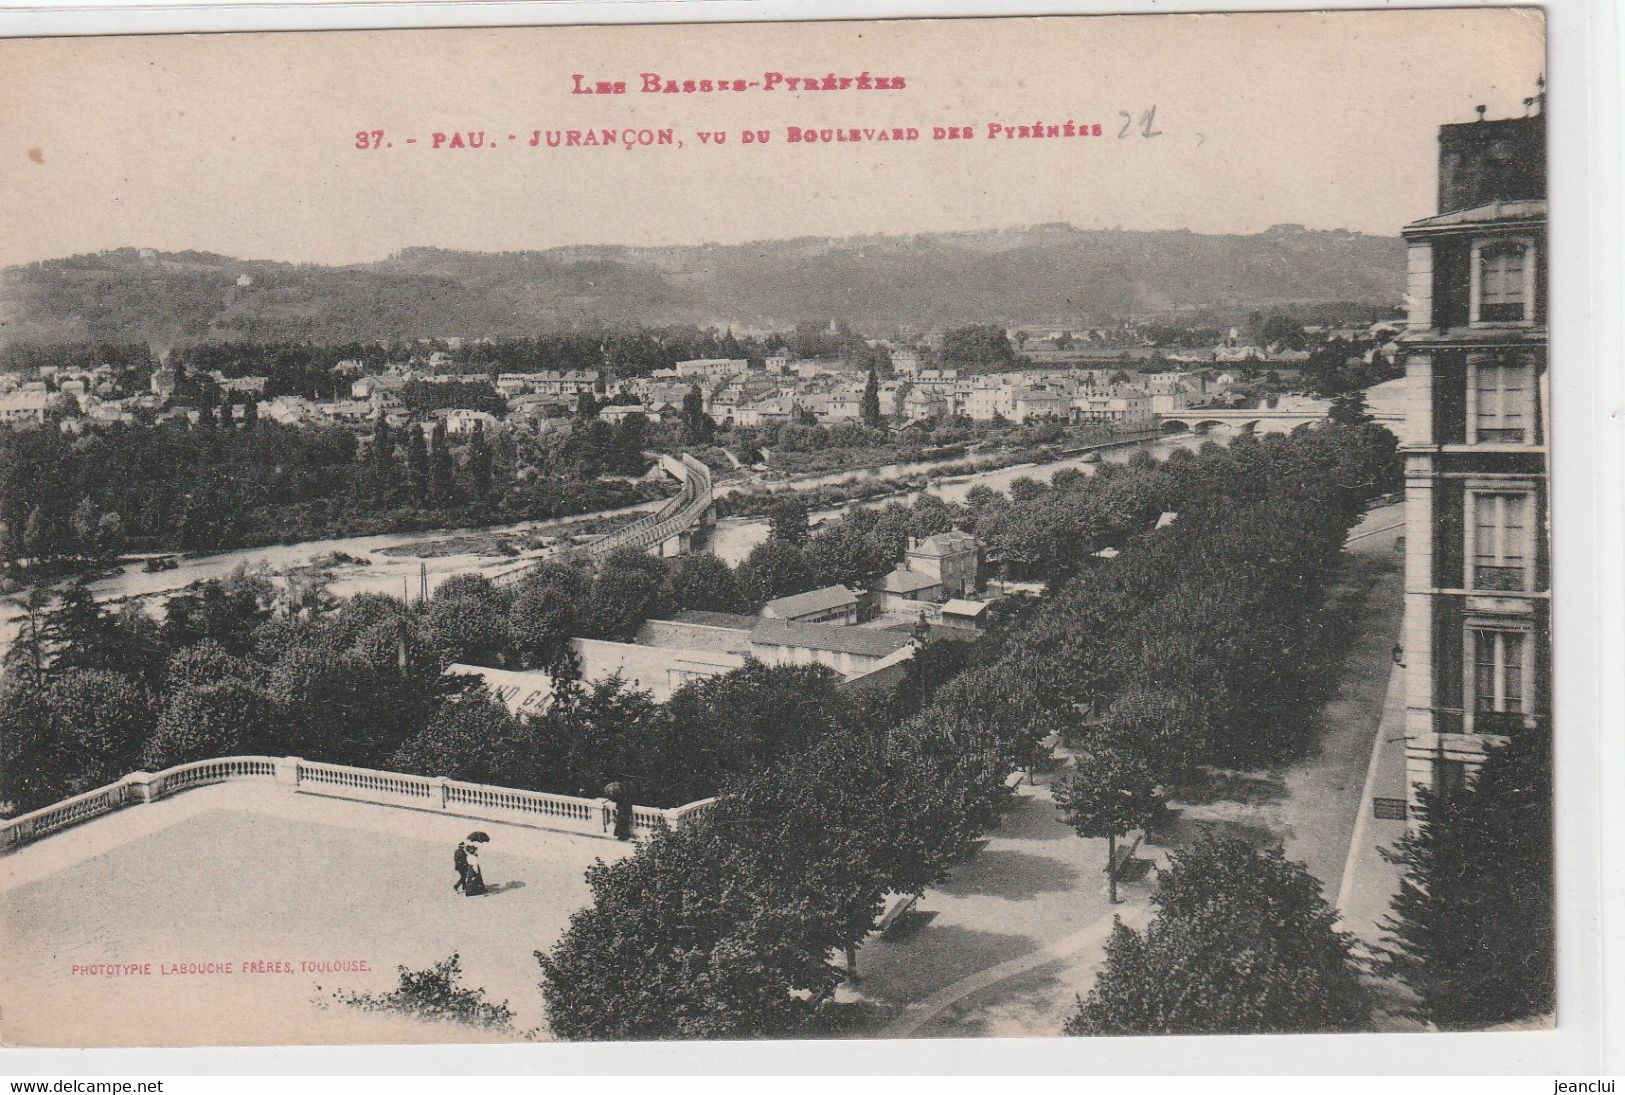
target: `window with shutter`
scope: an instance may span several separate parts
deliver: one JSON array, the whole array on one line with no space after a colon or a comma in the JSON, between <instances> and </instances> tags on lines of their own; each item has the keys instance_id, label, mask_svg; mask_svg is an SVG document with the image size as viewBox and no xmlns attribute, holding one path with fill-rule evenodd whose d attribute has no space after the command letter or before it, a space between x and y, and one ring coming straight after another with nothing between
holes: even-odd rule
<instances>
[{"instance_id":1,"label":"window with shutter","mask_svg":"<svg viewBox=\"0 0 1625 1095\"><path fill-rule=\"evenodd\" d=\"M1526 492L1475 492L1470 495L1472 512L1469 551L1472 562L1471 587L1478 590L1521 591L1528 588L1530 553L1530 495Z\"/></svg>"},{"instance_id":2,"label":"window with shutter","mask_svg":"<svg viewBox=\"0 0 1625 1095\"><path fill-rule=\"evenodd\" d=\"M1529 652L1528 637L1525 632L1505 629L1477 627L1470 630L1472 650L1472 730L1481 733L1507 733L1522 728L1527 696L1525 684L1527 673L1526 659Z\"/></svg>"},{"instance_id":3,"label":"window with shutter","mask_svg":"<svg viewBox=\"0 0 1625 1095\"><path fill-rule=\"evenodd\" d=\"M1513 322L1525 320L1528 314L1526 271L1528 248L1522 244L1502 244L1482 249L1479 253L1479 300L1478 319L1483 322Z\"/></svg>"},{"instance_id":4,"label":"window with shutter","mask_svg":"<svg viewBox=\"0 0 1625 1095\"><path fill-rule=\"evenodd\" d=\"M1478 361L1474 370L1473 391L1475 402L1473 419L1474 437L1469 440L1475 443L1525 443L1529 442L1531 384L1530 369L1526 363L1513 359Z\"/></svg>"}]
</instances>

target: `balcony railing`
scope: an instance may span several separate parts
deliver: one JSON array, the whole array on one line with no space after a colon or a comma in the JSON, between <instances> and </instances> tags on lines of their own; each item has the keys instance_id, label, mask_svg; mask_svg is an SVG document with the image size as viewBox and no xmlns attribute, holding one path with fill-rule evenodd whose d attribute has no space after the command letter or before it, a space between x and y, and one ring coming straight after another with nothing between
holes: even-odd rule
<instances>
[{"instance_id":1,"label":"balcony railing","mask_svg":"<svg viewBox=\"0 0 1625 1095\"><path fill-rule=\"evenodd\" d=\"M1550 732L1550 715L1517 711L1493 711L1481 710L1473 712L1471 730L1467 729L1467 714L1462 708L1431 708L1434 732L1441 734L1461 734L1468 733L1493 736L1508 736L1530 732Z\"/></svg>"},{"instance_id":2,"label":"balcony railing","mask_svg":"<svg viewBox=\"0 0 1625 1095\"><path fill-rule=\"evenodd\" d=\"M608 799L594 799L317 762L292 757L246 756L195 761L155 773L135 772L114 783L0 823L0 854L78 824L136 804L153 802L187 790L213 784L243 781L268 782L287 791L395 807L442 812L451 815L592 836L612 836L616 806ZM633 806L633 830L650 831L663 823L674 828L703 819L717 801L711 798L669 809Z\"/></svg>"},{"instance_id":3,"label":"balcony railing","mask_svg":"<svg viewBox=\"0 0 1625 1095\"><path fill-rule=\"evenodd\" d=\"M1518 592L1525 591L1527 583L1525 569L1522 565L1512 566L1495 566L1478 564L1473 567L1473 589L1484 591Z\"/></svg>"}]
</instances>

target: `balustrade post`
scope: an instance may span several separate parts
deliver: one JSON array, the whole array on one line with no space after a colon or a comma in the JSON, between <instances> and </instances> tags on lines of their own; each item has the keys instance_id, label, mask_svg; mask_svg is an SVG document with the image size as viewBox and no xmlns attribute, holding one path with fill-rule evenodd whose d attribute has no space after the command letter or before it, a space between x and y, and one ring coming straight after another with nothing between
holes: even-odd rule
<instances>
[{"instance_id":1,"label":"balustrade post","mask_svg":"<svg viewBox=\"0 0 1625 1095\"><path fill-rule=\"evenodd\" d=\"M137 801L144 804L156 801L161 795L153 775L145 771L137 771L124 777L121 782L129 787L131 796Z\"/></svg>"},{"instance_id":2,"label":"balustrade post","mask_svg":"<svg viewBox=\"0 0 1625 1095\"><path fill-rule=\"evenodd\" d=\"M600 809L601 825L601 832L609 832L613 827L615 819L615 805L612 799L604 798L598 798L596 801Z\"/></svg>"},{"instance_id":3,"label":"balustrade post","mask_svg":"<svg viewBox=\"0 0 1625 1095\"><path fill-rule=\"evenodd\" d=\"M275 784L290 791L298 790L299 782L298 767L303 758L293 757L276 758L274 765Z\"/></svg>"},{"instance_id":4,"label":"balustrade post","mask_svg":"<svg viewBox=\"0 0 1625 1095\"><path fill-rule=\"evenodd\" d=\"M449 791L448 787L449 781L448 777L441 776L430 779L432 789L431 798L436 809L445 810L449 808Z\"/></svg>"}]
</instances>

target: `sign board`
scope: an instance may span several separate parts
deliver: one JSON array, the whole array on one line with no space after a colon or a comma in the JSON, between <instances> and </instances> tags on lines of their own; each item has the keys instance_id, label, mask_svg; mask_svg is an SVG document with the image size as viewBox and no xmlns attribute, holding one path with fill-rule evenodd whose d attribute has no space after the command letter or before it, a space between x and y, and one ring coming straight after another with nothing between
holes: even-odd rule
<instances>
[{"instance_id":1,"label":"sign board","mask_svg":"<svg viewBox=\"0 0 1625 1095\"><path fill-rule=\"evenodd\" d=\"M1377 819L1402 820L1406 819L1408 815L1406 800L1397 798L1374 797L1372 801L1373 809L1373 816Z\"/></svg>"}]
</instances>

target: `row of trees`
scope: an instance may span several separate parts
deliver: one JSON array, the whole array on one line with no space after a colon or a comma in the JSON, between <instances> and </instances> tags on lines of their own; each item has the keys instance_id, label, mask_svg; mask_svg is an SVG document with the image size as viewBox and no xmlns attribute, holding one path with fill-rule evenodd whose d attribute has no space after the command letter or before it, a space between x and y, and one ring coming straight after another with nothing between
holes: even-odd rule
<instances>
[{"instance_id":1,"label":"row of trees","mask_svg":"<svg viewBox=\"0 0 1625 1095\"><path fill-rule=\"evenodd\" d=\"M809 535L804 512L777 514L772 537L735 570L706 555L667 562L631 552L610 557L589 574L566 564L541 568L512 591L499 591L474 575L447 582L426 605L405 609L361 599L319 617L345 634L349 612L366 618L365 660L377 672L392 664L394 642L405 642L412 662L436 671L453 661L521 668L556 668L572 635L630 640L645 619L683 608L741 612L770 597L835 582L860 584L895 562L906 538L967 526L1008 557L1017 542L1040 542L1022 565L1056 582L1057 594L1029 641L1014 648L1034 666L1013 666L1010 673L1045 684L1045 701L1058 710L1078 704L1131 730L1148 729L1173 760L1212 753L1234 759L1292 744L1294 696L1314 693L1312 673L1295 672L1272 651L1315 648L1312 628L1293 622L1295 606L1309 606L1317 566L1302 554L1330 550L1339 538L1339 515L1312 499L1275 520L1232 510L1236 498L1269 495L1267 479L1287 476L1300 453L1306 475L1326 467L1342 496L1374 489L1382 431L1354 427L1313 432L1290 442L1239 441L1230 448L1106 470L1092 479L1057 475L1049 486L1016 484L1014 504L990 493L961 508L928 496L911 505L857 511L829 530ZM137 663L153 667L140 684L161 692L163 665L184 647L211 638L239 658L255 649L241 634L265 622L245 609L270 616L276 597L256 584L252 596L207 587L171 601L156 654L143 616L121 613L119 630L137 650L95 665L118 673ZM1101 542L1121 543L1164 511L1205 506L1214 514L1213 541L1235 540L1234 550L1221 554L1184 541L1203 526L1191 514L1129 554L1144 562L1100 566L1087 552ZM12 656L39 665L50 660L24 634ZM83 592L70 592L66 619L85 620ZM49 777L42 793L48 799L72 792L62 778ZM95 769L97 776L116 775L130 757L115 751L116 762ZM388 651L379 645L380 613L395 630ZM1081 596L1067 593L1068 578L1081 572L1088 580ZM225 642L219 620L238 619ZM376 762L391 751L378 747L365 754Z\"/></svg>"},{"instance_id":2,"label":"row of trees","mask_svg":"<svg viewBox=\"0 0 1625 1095\"><path fill-rule=\"evenodd\" d=\"M1123 553L1109 564L1057 550L1043 560L1054 595L982 640L972 660L947 667L947 679L919 695L920 705L873 724L854 722L729 784L712 820L652 839L631 857L589 874L595 904L576 915L562 940L540 959L552 1030L565 1038L778 1037L800 1029L841 974L827 956L853 948L873 928L885 892L918 892L944 874L969 841L995 823L1008 794L1004 779L1046 734L1062 729L1089 755L1113 747L1147 770L1153 789L1207 759L1292 746L1270 718L1257 728L1242 710L1244 695L1305 656L1294 639L1317 614L1317 589L1376 480L1368 471L1392 459L1392 442L1360 427L1334 427L1289 438L1248 441L1235 453L1214 448L1170 465L1138 465L1101 481L1035 485L1025 505L1060 510L1126 489L1144 507L1118 516ZM1151 618L1181 600L1227 584L1194 610L1230 635L1186 640ZM1187 727L1189 689L1198 673L1222 689L1216 716ZM1308 1013L1305 1021L1345 1026L1360 1015L1358 1002ZM1162 689L1156 675L1181 657L1199 657L1199 666ZM1248 670L1230 643L1248 652L1274 642L1265 665ZM1174 501L1182 514L1171 528L1152 529L1158 508ZM772 542L795 549L795 521L787 514ZM1172 642L1154 669L1139 674L1137 660ZM1126 650L1105 669L1093 662L1118 643ZM1289 594L1288 607L1260 616L1260 606ZM1279 682L1268 703L1286 706L1289 687ZM1328 985L1339 992L1348 982L1328 970ZM1299 714L1314 698L1298 689ZM1204 655L1192 649L1205 641L1219 649Z\"/></svg>"},{"instance_id":3,"label":"row of trees","mask_svg":"<svg viewBox=\"0 0 1625 1095\"><path fill-rule=\"evenodd\" d=\"M109 613L77 585L54 601L32 598L0 678L0 802L8 813L24 812L120 778L129 772L231 754L296 754L356 765L436 774L562 793L593 792L611 778L632 783L642 801L671 806L712 795L727 780L756 770L775 753L802 747L861 717L827 669L752 665L726 678L692 683L662 705L616 681L581 682L565 640L574 634L627 638L650 608L639 597L671 596L659 559L617 555L597 575L559 568L535 577L510 598L478 577L452 579L420 606L370 594L332 603L319 589L275 588L264 577L241 573L172 598L159 621L132 607ZM455 661L547 667L554 677L554 703L538 717L516 718L475 679L443 673ZM956 661L926 656L913 674L939 674Z\"/></svg>"},{"instance_id":4,"label":"row of trees","mask_svg":"<svg viewBox=\"0 0 1625 1095\"><path fill-rule=\"evenodd\" d=\"M569 424L545 447L476 429L466 440L452 441L438 422L428 437L417 423L397 432L380 421L366 440L343 428L294 428L261 421L230 430L209 415L197 428L177 422L156 426L113 426L73 437L46 430L0 430L0 559L8 563L103 559L126 550L214 551L259 544L438 527L571 516L657 498L663 487L610 477L641 475L650 465L643 452L649 440L640 419L615 427L597 421Z\"/></svg>"},{"instance_id":5,"label":"row of trees","mask_svg":"<svg viewBox=\"0 0 1625 1095\"><path fill-rule=\"evenodd\" d=\"M1351 935L1335 929L1336 916L1303 866L1286 861L1278 848L1257 850L1235 839L1209 839L1172 856L1151 898L1155 914L1142 933L1117 922L1095 983L1065 1027L1073 1035L1311 1032L1360 1026L1371 1009L1376 990L1362 975L1385 975L1401 980L1411 993L1386 1005L1397 1012L1446 1030L1473 1030L1550 1014L1555 1004L1553 788L1550 740L1526 733L1491 751L1476 780L1448 792L1420 791L1419 823L1386 855L1405 870L1384 926L1386 939L1368 958L1357 955ZM1125 810L1108 781L1087 800L1071 797L1065 805L1100 819Z\"/></svg>"}]
</instances>

